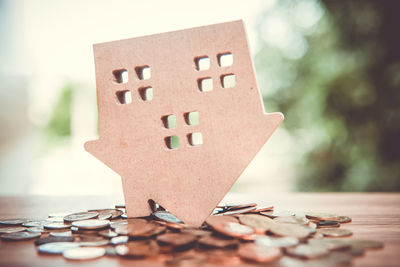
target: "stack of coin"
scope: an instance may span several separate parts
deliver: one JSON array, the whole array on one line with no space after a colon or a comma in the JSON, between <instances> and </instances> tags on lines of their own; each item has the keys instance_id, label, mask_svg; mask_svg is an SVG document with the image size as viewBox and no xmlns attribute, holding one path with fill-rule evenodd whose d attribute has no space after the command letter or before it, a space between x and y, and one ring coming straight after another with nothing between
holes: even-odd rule
<instances>
[{"instance_id":1,"label":"stack of coin","mask_svg":"<svg viewBox=\"0 0 400 267\"><path fill-rule=\"evenodd\" d=\"M111 209L100 209L70 213L51 213L48 218L42 220L14 219L0 220L0 233L2 242L8 242L33 239L39 254L59 254L69 260L85 260L111 256L117 256L132 260L141 259L173 265L195 265L212 264L217 265L226 264L233 265L245 263L258 265L272 262L284 266L295 266L311 264L319 266L326 266L351 264L353 258L363 254L366 250L383 248L383 244L378 241L345 238L353 235L349 229L340 227L344 224L351 222L351 217L313 212L298 214L288 211L274 210L274 206L259 207L254 203L236 205L226 204L217 206L214 212L200 228L192 228L153 201L149 201L152 212L151 216L139 218L127 218L123 204Z\"/></svg>"}]
</instances>

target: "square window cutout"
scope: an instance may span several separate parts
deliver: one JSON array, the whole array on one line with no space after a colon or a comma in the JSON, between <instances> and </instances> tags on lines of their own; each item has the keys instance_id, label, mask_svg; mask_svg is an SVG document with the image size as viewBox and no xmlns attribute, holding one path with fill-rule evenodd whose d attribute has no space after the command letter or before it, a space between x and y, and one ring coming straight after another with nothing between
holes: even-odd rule
<instances>
[{"instance_id":1,"label":"square window cutout","mask_svg":"<svg viewBox=\"0 0 400 267\"><path fill-rule=\"evenodd\" d=\"M224 54L219 54L218 57L219 66L221 67L225 67L232 66L233 64L233 54L231 53L222 53Z\"/></svg>"},{"instance_id":2,"label":"square window cutout","mask_svg":"<svg viewBox=\"0 0 400 267\"><path fill-rule=\"evenodd\" d=\"M178 149L180 147L180 143L179 138L178 136L168 136L170 137L166 137L165 140L166 146L170 149Z\"/></svg>"},{"instance_id":3,"label":"square window cutout","mask_svg":"<svg viewBox=\"0 0 400 267\"><path fill-rule=\"evenodd\" d=\"M135 68L137 75L140 80L147 80L151 78L151 70L149 66L140 66Z\"/></svg>"},{"instance_id":4,"label":"square window cutout","mask_svg":"<svg viewBox=\"0 0 400 267\"><path fill-rule=\"evenodd\" d=\"M208 92L213 90L213 82L212 78L202 78L198 80L198 82L199 90L203 92Z\"/></svg>"},{"instance_id":5,"label":"square window cutout","mask_svg":"<svg viewBox=\"0 0 400 267\"><path fill-rule=\"evenodd\" d=\"M195 59L196 67L198 71L207 70L210 68L210 58L206 56L202 57L199 57Z\"/></svg>"},{"instance_id":6,"label":"square window cutout","mask_svg":"<svg viewBox=\"0 0 400 267\"><path fill-rule=\"evenodd\" d=\"M127 83L128 81L128 71L125 69L120 69L118 70L114 70L112 73L114 77L114 79L113 81L117 83Z\"/></svg>"},{"instance_id":7,"label":"square window cutout","mask_svg":"<svg viewBox=\"0 0 400 267\"><path fill-rule=\"evenodd\" d=\"M144 88L139 88L139 94L142 100L146 101L150 101L153 100L153 88L151 87L142 87Z\"/></svg>"},{"instance_id":8,"label":"square window cutout","mask_svg":"<svg viewBox=\"0 0 400 267\"><path fill-rule=\"evenodd\" d=\"M189 144L193 146L199 146L203 144L203 138L201 133L199 132L196 132L189 134L188 137Z\"/></svg>"},{"instance_id":9,"label":"square window cutout","mask_svg":"<svg viewBox=\"0 0 400 267\"><path fill-rule=\"evenodd\" d=\"M232 88L236 86L236 78L235 74L226 74L228 75L224 75L221 77L222 87L225 88Z\"/></svg>"},{"instance_id":10,"label":"square window cutout","mask_svg":"<svg viewBox=\"0 0 400 267\"><path fill-rule=\"evenodd\" d=\"M199 112L195 111L191 112L189 112L184 114L185 120L188 125L198 125L199 123Z\"/></svg>"},{"instance_id":11,"label":"square window cutout","mask_svg":"<svg viewBox=\"0 0 400 267\"><path fill-rule=\"evenodd\" d=\"M168 116L163 116L162 119L163 123L165 127L165 128L172 129L176 128L177 124L176 117L175 115L166 115Z\"/></svg>"},{"instance_id":12,"label":"square window cutout","mask_svg":"<svg viewBox=\"0 0 400 267\"><path fill-rule=\"evenodd\" d=\"M127 90L125 91L120 91L116 92L116 95L118 100L120 104L130 104L132 101L131 91Z\"/></svg>"}]
</instances>

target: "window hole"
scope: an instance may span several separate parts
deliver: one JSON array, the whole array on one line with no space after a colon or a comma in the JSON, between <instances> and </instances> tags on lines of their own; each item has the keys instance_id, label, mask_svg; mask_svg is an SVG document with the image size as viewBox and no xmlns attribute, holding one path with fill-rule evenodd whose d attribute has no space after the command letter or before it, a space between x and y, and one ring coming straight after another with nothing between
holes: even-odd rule
<instances>
[{"instance_id":1,"label":"window hole","mask_svg":"<svg viewBox=\"0 0 400 267\"><path fill-rule=\"evenodd\" d=\"M175 115L166 115L168 116L163 116L162 119L163 125L164 123L165 128L169 129L173 129L176 128L177 124L176 117Z\"/></svg>"},{"instance_id":2,"label":"window hole","mask_svg":"<svg viewBox=\"0 0 400 267\"><path fill-rule=\"evenodd\" d=\"M116 92L116 95L118 100L120 104L130 104L132 101L131 91L127 90L123 91L120 91Z\"/></svg>"},{"instance_id":3,"label":"window hole","mask_svg":"<svg viewBox=\"0 0 400 267\"><path fill-rule=\"evenodd\" d=\"M233 54L231 53L223 53L218 55L218 62L220 67L225 67L232 66L233 64Z\"/></svg>"},{"instance_id":4,"label":"window hole","mask_svg":"<svg viewBox=\"0 0 400 267\"><path fill-rule=\"evenodd\" d=\"M212 78L208 78L210 77L206 78L202 78L198 80L198 82L199 90L203 92L208 92L213 90L213 82Z\"/></svg>"},{"instance_id":5,"label":"window hole","mask_svg":"<svg viewBox=\"0 0 400 267\"><path fill-rule=\"evenodd\" d=\"M150 101L153 100L154 95L153 94L153 88L151 87L142 87L144 88L139 88L139 94L142 100L146 101Z\"/></svg>"},{"instance_id":6,"label":"window hole","mask_svg":"<svg viewBox=\"0 0 400 267\"><path fill-rule=\"evenodd\" d=\"M206 56L201 57L195 58L196 67L198 71L201 71L210 69L210 58Z\"/></svg>"},{"instance_id":7,"label":"window hole","mask_svg":"<svg viewBox=\"0 0 400 267\"><path fill-rule=\"evenodd\" d=\"M119 83L127 83L128 81L128 71L125 69L121 69L119 70L115 70L112 72L114 77L114 82Z\"/></svg>"},{"instance_id":8,"label":"window hole","mask_svg":"<svg viewBox=\"0 0 400 267\"><path fill-rule=\"evenodd\" d=\"M221 81L223 89L224 88L232 88L236 86L236 78L235 74L229 74L221 76Z\"/></svg>"},{"instance_id":9,"label":"window hole","mask_svg":"<svg viewBox=\"0 0 400 267\"><path fill-rule=\"evenodd\" d=\"M180 143L179 138L178 136L168 136L170 137L166 137L165 140L166 146L170 149L178 149L180 147Z\"/></svg>"},{"instance_id":10,"label":"window hole","mask_svg":"<svg viewBox=\"0 0 400 267\"><path fill-rule=\"evenodd\" d=\"M188 141L190 145L195 146L199 146L203 144L203 137L201 133L199 132L195 132L188 135Z\"/></svg>"},{"instance_id":11,"label":"window hole","mask_svg":"<svg viewBox=\"0 0 400 267\"><path fill-rule=\"evenodd\" d=\"M147 80L151 78L151 70L149 66L140 66L135 68L137 75L140 80Z\"/></svg>"},{"instance_id":12,"label":"window hole","mask_svg":"<svg viewBox=\"0 0 400 267\"><path fill-rule=\"evenodd\" d=\"M199 123L199 112L195 111L191 112L189 112L184 114L186 124L189 125L198 125Z\"/></svg>"}]
</instances>

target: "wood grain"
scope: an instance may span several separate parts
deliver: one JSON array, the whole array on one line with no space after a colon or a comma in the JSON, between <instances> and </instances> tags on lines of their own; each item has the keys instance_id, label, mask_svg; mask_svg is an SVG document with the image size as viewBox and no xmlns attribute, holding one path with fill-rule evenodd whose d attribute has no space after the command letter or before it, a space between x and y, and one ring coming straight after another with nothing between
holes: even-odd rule
<instances>
[{"instance_id":1,"label":"wood grain","mask_svg":"<svg viewBox=\"0 0 400 267\"><path fill-rule=\"evenodd\" d=\"M354 222L341 226L354 232L353 239L370 239L383 241L385 246L382 250L368 251L365 255L354 260L354 266L400 266L400 194L396 193L293 193L279 195L267 194L263 196L257 195L228 195L226 200L236 202L256 202L260 206L273 204L275 209L290 210L297 212L315 211L335 213L352 217ZM120 198L111 196L107 197L56 197L29 196L25 197L0 197L0 218L46 218L50 212L67 211L80 211L92 208L105 208L121 202ZM92 266L160 266L159 262L133 261L118 258L106 257L94 261L76 262L67 261L60 256L48 256L38 255L32 241L22 242L0 242L0 266L73 266L77 265Z\"/></svg>"}]
</instances>

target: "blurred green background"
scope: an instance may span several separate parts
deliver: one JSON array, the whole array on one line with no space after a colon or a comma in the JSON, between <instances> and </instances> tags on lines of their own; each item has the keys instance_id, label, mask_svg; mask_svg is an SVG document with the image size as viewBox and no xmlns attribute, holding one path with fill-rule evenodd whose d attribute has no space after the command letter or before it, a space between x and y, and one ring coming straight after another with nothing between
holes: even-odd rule
<instances>
[{"instance_id":1,"label":"blurred green background","mask_svg":"<svg viewBox=\"0 0 400 267\"><path fill-rule=\"evenodd\" d=\"M28 1L14 1L0 0L0 15L4 23L0 23L3 61L0 65L2 115L0 121L2 128L0 162L0 193L17 192L46 193L97 192L120 192L120 180L111 171L83 151L83 142L97 137L94 71L91 44L101 42L237 19L244 19L266 112L281 111L286 116L283 124L235 186L234 191L252 192L266 188L272 191L400 191L400 30L400 1L329 1L325 0L237 1L222 1L217 4L210 0L195 5L176 0L165 3L161 1L118 1L119 5L112 5L106 1L40 1L36 5ZM134 9L142 10L142 17L136 18L121 15ZM85 183L80 192L71 181ZM139 24L155 12L154 20ZM15 78L28 65L29 70ZM105 15L112 8L115 12ZM67 186L60 189L60 182ZM26 166L22 171L20 163Z\"/></svg>"},{"instance_id":2,"label":"blurred green background","mask_svg":"<svg viewBox=\"0 0 400 267\"><path fill-rule=\"evenodd\" d=\"M303 191L398 191L400 187L400 32L400 1L321 1L314 3L299 1L278 1L274 9L263 12L259 20L258 32L263 35L265 24L276 16L283 19L282 31L293 36L285 38L303 40L293 47L275 46L268 40L262 42L260 51L255 55L255 63L261 88L268 88L264 93L265 106L283 112L286 118L283 125L295 139L295 149L303 152L297 164L298 177L296 181L297 189ZM306 9L310 9L322 16L317 24L298 23L298 15Z\"/></svg>"}]
</instances>

